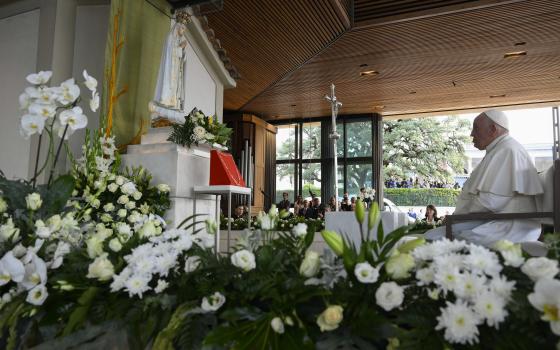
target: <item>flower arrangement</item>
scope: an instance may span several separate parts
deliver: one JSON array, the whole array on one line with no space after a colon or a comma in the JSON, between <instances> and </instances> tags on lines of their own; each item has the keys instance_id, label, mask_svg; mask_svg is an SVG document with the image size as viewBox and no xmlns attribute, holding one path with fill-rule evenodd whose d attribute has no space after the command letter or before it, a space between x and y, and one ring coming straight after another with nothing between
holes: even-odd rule
<instances>
[{"instance_id":1,"label":"flower arrangement","mask_svg":"<svg viewBox=\"0 0 560 350\"><path fill-rule=\"evenodd\" d=\"M216 116L207 116L201 111L195 108L185 117L185 122L182 124L174 124L172 132L167 140L185 147L189 147L193 144L197 145L202 144L218 144L226 148L230 140L232 129L225 126L225 124L219 122Z\"/></svg>"}]
</instances>

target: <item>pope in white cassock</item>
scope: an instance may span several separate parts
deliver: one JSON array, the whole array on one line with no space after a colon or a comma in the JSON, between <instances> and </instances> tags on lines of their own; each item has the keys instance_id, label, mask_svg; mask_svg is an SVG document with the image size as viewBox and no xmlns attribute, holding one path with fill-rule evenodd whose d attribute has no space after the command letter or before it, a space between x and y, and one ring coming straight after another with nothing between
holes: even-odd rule
<instances>
[{"instance_id":1,"label":"pope in white cassock","mask_svg":"<svg viewBox=\"0 0 560 350\"><path fill-rule=\"evenodd\" d=\"M543 194L543 188L535 167L528 154L521 144L508 135L509 125L507 117L503 112L495 110L489 110L482 113L475 118L471 135L473 139L474 146L480 150L486 150L486 154L479 165L475 168L470 177L465 183L457 202L455 214L463 214L487 212L500 213L510 213L533 212L537 211L537 196ZM539 220L521 220L475 221L460 223L453 225L453 233L454 237L478 244L490 246L498 240L505 239L515 242L537 241L541 232L541 226ZM445 227L440 227L426 232L425 236L429 239L439 239L445 236Z\"/></svg>"}]
</instances>

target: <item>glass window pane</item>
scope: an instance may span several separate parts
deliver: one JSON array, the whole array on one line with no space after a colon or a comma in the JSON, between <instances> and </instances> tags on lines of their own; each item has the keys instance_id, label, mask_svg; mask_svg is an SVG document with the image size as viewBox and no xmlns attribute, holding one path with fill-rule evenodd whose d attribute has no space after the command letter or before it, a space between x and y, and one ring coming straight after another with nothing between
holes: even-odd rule
<instances>
[{"instance_id":1,"label":"glass window pane","mask_svg":"<svg viewBox=\"0 0 560 350\"><path fill-rule=\"evenodd\" d=\"M342 165L338 165L338 194L339 200L341 200L343 196L344 192L344 177L343 170L344 166Z\"/></svg>"},{"instance_id":2,"label":"glass window pane","mask_svg":"<svg viewBox=\"0 0 560 350\"><path fill-rule=\"evenodd\" d=\"M291 200L294 198L293 194L295 189L295 185L294 178L295 177L294 164L277 164L276 169L276 194L274 203L279 203L282 199L282 192L288 192Z\"/></svg>"},{"instance_id":3,"label":"glass window pane","mask_svg":"<svg viewBox=\"0 0 560 350\"><path fill-rule=\"evenodd\" d=\"M349 164L347 171L347 187L350 197L355 196L357 198L361 187L372 188L373 186L372 180L373 178L372 164Z\"/></svg>"},{"instance_id":4,"label":"glass window pane","mask_svg":"<svg viewBox=\"0 0 560 350\"><path fill-rule=\"evenodd\" d=\"M291 159L295 159L296 133L295 135L296 128L296 124L291 124L287 125L278 125L278 132L276 136L276 159L279 160Z\"/></svg>"},{"instance_id":5,"label":"glass window pane","mask_svg":"<svg viewBox=\"0 0 560 350\"><path fill-rule=\"evenodd\" d=\"M347 148L347 157L361 157L372 156L372 121L359 121L357 122L351 122L346 124Z\"/></svg>"},{"instance_id":6,"label":"glass window pane","mask_svg":"<svg viewBox=\"0 0 560 350\"><path fill-rule=\"evenodd\" d=\"M303 186L302 197L309 200L311 199L311 194L318 197L321 197L321 163L309 163L307 164L302 164L302 182Z\"/></svg>"},{"instance_id":7,"label":"glass window pane","mask_svg":"<svg viewBox=\"0 0 560 350\"><path fill-rule=\"evenodd\" d=\"M321 122L315 122L313 123L304 123L303 128L302 147L303 155L302 159L321 159Z\"/></svg>"},{"instance_id":8,"label":"glass window pane","mask_svg":"<svg viewBox=\"0 0 560 350\"><path fill-rule=\"evenodd\" d=\"M344 157L344 130L342 122L338 122L340 123L337 123L337 132L340 136L340 137L337 142L337 154L339 158L342 157Z\"/></svg>"}]
</instances>

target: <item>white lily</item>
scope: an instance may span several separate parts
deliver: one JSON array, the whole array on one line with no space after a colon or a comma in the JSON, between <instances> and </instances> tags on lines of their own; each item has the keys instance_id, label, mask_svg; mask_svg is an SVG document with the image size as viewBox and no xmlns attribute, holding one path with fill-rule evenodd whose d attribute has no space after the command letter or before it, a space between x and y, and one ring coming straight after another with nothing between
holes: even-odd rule
<instances>
[{"instance_id":1,"label":"white lily","mask_svg":"<svg viewBox=\"0 0 560 350\"><path fill-rule=\"evenodd\" d=\"M85 80L84 83L89 90L93 92L96 90L97 86L97 80L89 75L88 76L87 70L84 70L83 72L83 76Z\"/></svg>"},{"instance_id":2,"label":"white lily","mask_svg":"<svg viewBox=\"0 0 560 350\"><path fill-rule=\"evenodd\" d=\"M27 114L22 117L21 122L21 126L20 131L21 135L25 137L26 139L30 136L36 133L41 134L44 128L45 123L45 119L39 115L31 114Z\"/></svg>"},{"instance_id":3,"label":"white lily","mask_svg":"<svg viewBox=\"0 0 560 350\"><path fill-rule=\"evenodd\" d=\"M31 74L26 77L26 80L30 83L36 85L43 85L47 83L50 79L52 75L52 71L39 71L41 72Z\"/></svg>"},{"instance_id":4,"label":"white lily","mask_svg":"<svg viewBox=\"0 0 560 350\"><path fill-rule=\"evenodd\" d=\"M80 88L75 83L73 77L63 82L60 87L59 90L58 100L61 104L66 105L73 103L79 97L80 93Z\"/></svg>"},{"instance_id":5,"label":"white lily","mask_svg":"<svg viewBox=\"0 0 560 350\"><path fill-rule=\"evenodd\" d=\"M41 284L36 286L29 291L26 300L29 303L37 306L42 305L48 296L48 293L46 288L44 284Z\"/></svg>"},{"instance_id":6,"label":"white lily","mask_svg":"<svg viewBox=\"0 0 560 350\"><path fill-rule=\"evenodd\" d=\"M20 282L24 279L25 269L23 264L19 259L15 258L12 251L8 251L0 260L0 286L6 284L11 280L15 282Z\"/></svg>"},{"instance_id":7,"label":"white lily","mask_svg":"<svg viewBox=\"0 0 560 350\"><path fill-rule=\"evenodd\" d=\"M75 107L70 110L66 110L61 113L59 117L61 126L65 126L68 125L73 131L87 127L88 119L83 113L82 109L79 107Z\"/></svg>"}]
</instances>

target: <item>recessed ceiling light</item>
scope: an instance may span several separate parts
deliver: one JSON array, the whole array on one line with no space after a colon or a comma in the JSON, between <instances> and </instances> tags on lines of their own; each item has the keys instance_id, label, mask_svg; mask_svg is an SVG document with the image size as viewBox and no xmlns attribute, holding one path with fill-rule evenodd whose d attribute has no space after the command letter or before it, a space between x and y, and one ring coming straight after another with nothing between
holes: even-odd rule
<instances>
[{"instance_id":1,"label":"recessed ceiling light","mask_svg":"<svg viewBox=\"0 0 560 350\"><path fill-rule=\"evenodd\" d=\"M416 91L410 91L409 94L416 94Z\"/></svg>"},{"instance_id":2,"label":"recessed ceiling light","mask_svg":"<svg viewBox=\"0 0 560 350\"><path fill-rule=\"evenodd\" d=\"M365 63L364 64L360 64L359 67L365 67L369 65Z\"/></svg>"},{"instance_id":3,"label":"recessed ceiling light","mask_svg":"<svg viewBox=\"0 0 560 350\"><path fill-rule=\"evenodd\" d=\"M527 55L527 51L515 51L513 52L505 53L504 56L504 58L514 58Z\"/></svg>"},{"instance_id":4,"label":"recessed ceiling light","mask_svg":"<svg viewBox=\"0 0 560 350\"><path fill-rule=\"evenodd\" d=\"M513 45L516 46L521 46L526 44L526 42L517 42Z\"/></svg>"},{"instance_id":5,"label":"recessed ceiling light","mask_svg":"<svg viewBox=\"0 0 560 350\"><path fill-rule=\"evenodd\" d=\"M493 98L501 98L506 97L506 94L501 94L499 95L491 95L488 97Z\"/></svg>"},{"instance_id":6,"label":"recessed ceiling light","mask_svg":"<svg viewBox=\"0 0 560 350\"><path fill-rule=\"evenodd\" d=\"M292 104L291 107L296 107L296 104Z\"/></svg>"},{"instance_id":7,"label":"recessed ceiling light","mask_svg":"<svg viewBox=\"0 0 560 350\"><path fill-rule=\"evenodd\" d=\"M379 74L379 72L374 70L367 70L369 71L364 71L360 72L360 76L373 76Z\"/></svg>"},{"instance_id":8,"label":"recessed ceiling light","mask_svg":"<svg viewBox=\"0 0 560 350\"><path fill-rule=\"evenodd\" d=\"M372 107L374 108L372 109L377 110L381 110L385 108L385 106L383 105L377 105Z\"/></svg>"}]
</instances>

